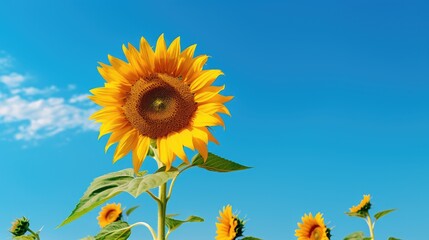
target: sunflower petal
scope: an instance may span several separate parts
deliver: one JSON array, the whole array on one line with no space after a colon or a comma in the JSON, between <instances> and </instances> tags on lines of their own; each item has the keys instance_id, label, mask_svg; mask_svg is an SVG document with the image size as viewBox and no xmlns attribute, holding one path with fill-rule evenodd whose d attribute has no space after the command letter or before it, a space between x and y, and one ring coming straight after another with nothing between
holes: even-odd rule
<instances>
[{"instance_id":1,"label":"sunflower petal","mask_svg":"<svg viewBox=\"0 0 429 240\"><path fill-rule=\"evenodd\" d=\"M148 72L153 72L155 68L155 55L153 50L150 46L149 44L143 36L140 41L140 55L142 59L142 60L145 64L145 68L147 68Z\"/></svg>"},{"instance_id":2,"label":"sunflower petal","mask_svg":"<svg viewBox=\"0 0 429 240\"><path fill-rule=\"evenodd\" d=\"M156 45L155 56L155 71L161 73L165 73L166 71L165 67L166 67L167 54L167 50L166 43L164 39L164 34L160 34L162 35L158 38Z\"/></svg>"},{"instance_id":3,"label":"sunflower petal","mask_svg":"<svg viewBox=\"0 0 429 240\"><path fill-rule=\"evenodd\" d=\"M133 129L134 130L129 131L125 134L124 135L119 142L114 154L113 162L115 162L126 155L133 149L135 149L135 147L137 143L137 138L138 134L137 130Z\"/></svg>"},{"instance_id":4,"label":"sunflower petal","mask_svg":"<svg viewBox=\"0 0 429 240\"><path fill-rule=\"evenodd\" d=\"M223 75L223 72L219 70L215 69L211 69L213 70L203 70L199 76L192 82L190 88L192 92L196 92L200 89L206 86L210 85L215 81L218 76Z\"/></svg>"}]
</instances>

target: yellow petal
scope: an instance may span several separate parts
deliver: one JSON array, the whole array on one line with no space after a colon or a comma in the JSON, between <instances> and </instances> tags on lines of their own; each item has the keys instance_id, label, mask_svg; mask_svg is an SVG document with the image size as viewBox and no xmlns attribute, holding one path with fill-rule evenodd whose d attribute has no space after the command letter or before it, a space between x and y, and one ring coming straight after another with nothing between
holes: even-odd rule
<instances>
[{"instance_id":1,"label":"yellow petal","mask_svg":"<svg viewBox=\"0 0 429 240\"><path fill-rule=\"evenodd\" d=\"M132 66L130 66L130 64L124 61L114 57L110 55L108 55L108 57L109 61L114 69L121 75L131 83L133 83L139 79L139 77L138 75Z\"/></svg>"},{"instance_id":2,"label":"yellow petal","mask_svg":"<svg viewBox=\"0 0 429 240\"><path fill-rule=\"evenodd\" d=\"M193 138L193 143L195 147L201 155L203 157L204 161L207 159L208 155L208 151L207 146L204 142L197 138Z\"/></svg>"},{"instance_id":3,"label":"yellow petal","mask_svg":"<svg viewBox=\"0 0 429 240\"><path fill-rule=\"evenodd\" d=\"M165 68L167 64L166 62L167 60L167 50L166 43L164 39L164 34L160 34L162 35L158 38L155 51L155 71L159 73L165 73Z\"/></svg>"},{"instance_id":4,"label":"yellow petal","mask_svg":"<svg viewBox=\"0 0 429 240\"><path fill-rule=\"evenodd\" d=\"M182 160L187 163L189 163L188 159L183 149L183 146L180 140L179 134L177 133L172 133L168 135L167 140L168 145L172 150L174 154L175 155L179 157Z\"/></svg>"},{"instance_id":5,"label":"yellow petal","mask_svg":"<svg viewBox=\"0 0 429 240\"><path fill-rule=\"evenodd\" d=\"M123 51L127 59L132 66L136 71L139 76L139 78L146 76L148 73L146 68L145 70L145 64L141 59L139 52L137 50L133 45L129 44L128 45L128 50L123 44Z\"/></svg>"},{"instance_id":6,"label":"yellow petal","mask_svg":"<svg viewBox=\"0 0 429 240\"><path fill-rule=\"evenodd\" d=\"M225 86L226 85L224 85L219 87L217 86L213 86L205 87L201 89L197 92L195 94L195 102L199 102L198 103L207 101L214 97L215 96L221 91L224 90Z\"/></svg>"},{"instance_id":7,"label":"yellow petal","mask_svg":"<svg viewBox=\"0 0 429 240\"><path fill-rule=\"evenodd\" d=\"M155 55L152 49L149 44L143 36L140 41L140 54L143 62L147 64L145 67L146 69L147 67L148 72L154 72L155 66Z\"/></svg>"},{"instance_id":8,"label":"yellow petal","mask_svg":"<svg viewBox=\"0 0 429 240\"><path fill-rule=\"evenodd\" d=\"M114 143L119 142L119 141L127 132L132 130L132 128L130 125L126 125L121 128L117 129L113 132L112 133L109 138L106 144L105 149L105 154L108 150Z\"/></svg>"},{"instance_id":9,"label":"yellow petal","mask_svg":"<svg viewBox=\"0 0 429 240\"><path fill-rule=\"evenodd\" d=\"M206 103L198 106L198 111L201 111L207 114L211 115L218 112L226 114L230 116L231 115L229 111L223 104L219 103Z\"/></svg>"},{"instance_id":10,"label":"yellow petal","mask_svg":"<svg viewBox=\"0 0 429 240\"><path fill-rule=\"evenodd\" d=\"M204 142L206 145L208 142L208 138L207 133L203 130L199 128L194 127L191 132L193 137L193 138L197 138Z\"/></svg>"},{"instance_id":11,"label":"yellow petal","mask_svg":"<svg viewBox=\"0 0 429 240\"><path fill-rule=\"evenodd\" d=\"M194 119L194 126L197 127L216 126L220 125L224 126L223 120L218 118L214 114L212 115L197 110L196 115Z\"/></svg>"},{"instance_id":12,"label":"yellow petal","mask_svg":"<svg viewBox=\"0 0 429 240\"><path fill-rule=\"evenodd\" d=\"M174 158L174 157L173 153L169 147L167 142L167 138L163 137L164 138L158 138L157 141L157 145L159 153L159 159L166 167L166 171L168 171L171 167L172 162Z\"/></svg>"},{"instance_id":13,"label":"yellow petal","mask_svg":"<svg viewBox=\"0 0 429 240\"><path fill-rule=\"evenodd\" d=\"M149 149L150 143L150 138L148 137L143 136L139 136L139 139L137 147L137 154L139 158L140 159L144 159L146 156Z\"/></svg>"},{"instance_id":14,"label":"yellow petal","mask_svg":"<svg viewBox=\"0 0 429 240\"><path fill-rule=\"evenodd\" d=\"M204 66L208 59L208 56L206 55L199 55L201 56L197 56L194 60L191 67L189 69L185 76L183 76L184 78L185 83L189 84L190 83L199 75L202 70L203 66Z\"/></svg>"},{"instance_id":15,"label":"yellow petal","mask_svg":"<svg viewBox=\"0 0 429 240\"><path fill-rule=\"evenodd\" d=\"M129 131L122 137L117 146L114 155L113 162L115 162L126 155L132 150L130 149L134 149L137 143L138 137L138 131L134 129L130 131Z\"/></svg>"},{"instance_id":16,"label":"yellow petal","mask_svg":"<svg viewBox=\"0 0 429 240\"><path fill-rule=\"evenodd\" d=\"M192 138L192 134L190 130L185 128L179 132L180 142L186 147L192 150L194 150L195 149L193 145Z\"/></svg>"},{"instance_id":17,"label":"yellow petal","mask_svg":"<svg viewBox=\"0 0 429 240\"><path fill-rule=\"evenodd\" d=\"M222 71L216 69L213 69L209 70L203 70L199 76L194 80L192 82L190 87L191 91L192 92L196 92L203 87L211 85L216 79L218 76L223 75Z\"/></svg>"},{"instance_id":18,"label":"yellow petal","mask_svg":"<svg viewBox=\"0 0 429 240\"><path fill-rule=\"evenodd\" d=\"M177 37L170 45L167 51L167 60L166 73L171 74L173 74L177 70L179 62L179 57L181 49L180 48L180 37Z\"/></svg>"}]
</instances>

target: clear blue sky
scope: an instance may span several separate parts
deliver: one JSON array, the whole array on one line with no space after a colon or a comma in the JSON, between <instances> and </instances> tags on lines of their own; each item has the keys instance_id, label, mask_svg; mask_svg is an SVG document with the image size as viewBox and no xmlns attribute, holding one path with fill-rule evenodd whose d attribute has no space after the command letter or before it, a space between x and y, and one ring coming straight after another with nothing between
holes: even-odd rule
<instances>
[{"instance_id":1,"label":"clear blue sky","mask_svg":"<svg viewBox=\"0 0 429 240\"><path fill-rule=\"evenodd\" d=\"M226 174L216 174L198 170L189 171L178 180L170 206L170 212L204 217L206 222L186 225L170 236L172 240L191 240L214 239L217 211L228 203L249 219L245 233L269 240L294 239L296 224L304 213L322 211L333 232L333 239L341 239L353 230L367 231L363 221L347 217L344 212L361 200L363 194L372 194L374 211L392 208L399 209L376 224L376 238L385 239L389 236L414 240L427 239L429 190L429 3L425 1L255 1L136 1L39 1L3 0L0 6L0 186L2 190L0 210L0 239L8 239L10 223L13 219L24 215L30 218L34 230L44 226L42 236L44 240L70 240L94 234L99 230L96 219L99 209L60 229L54 229L71 211L93 178L105 173L131 167L129 156L112 166L112 151L103 154L106 137L97 142L97 132L86 116L97 107L82 99L91 88L102 86L103 80L96 71L97 61L107 62L107 53L124 59L120 45L130 42L136 46L143 35L154 46L159 34L164 33L168 43L180 35L183 48L197 42L197 53L211 55L206 68L220 68L226 73L216 83L226 85L225 93L236 98L227 104L233 116L226 119L226 132L221 128L214 130L221 146L209 146L212 152L254 168L248 171ZM144 220L155 223L155 205L147 196L137 199L125 195L113 200L127 207L142 205L128 221ZM148 232L141 228L135 231L131 239L149 238ZM149 160L143 167L153 168Z\"/></svg>"}]
</instances>

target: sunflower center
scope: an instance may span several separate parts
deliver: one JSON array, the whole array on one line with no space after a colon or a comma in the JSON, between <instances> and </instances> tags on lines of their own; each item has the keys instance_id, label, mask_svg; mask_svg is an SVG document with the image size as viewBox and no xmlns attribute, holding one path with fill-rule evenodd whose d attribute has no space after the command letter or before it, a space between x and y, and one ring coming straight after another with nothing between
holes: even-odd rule
<instances>
[{"instance_id":1,"label":"sunflower center","mask_svg":"<svg viewBox=\"0 0 429 240\"><path fill-rule=\"evenodd\" d=\"M321 227L317 226L315 226L311 231L310 229L311 236L310 234L310 239L313 240L321 240L323 235L323 231Z\"/></svg>"},{"instance_id":2,"label":"sunflower center","mask_svg":"<svg viewBox=\"0 0 429 240\"><path fill-rule=\"evenodd\" d=\"M153 139L165 136L172 132L176 132L181 130L189 125L197 108L193 95L190 90L188 85L184 84L181 80L172 77L165 74L153 74L136 82L132 87L129 95L123 108L126 117L134 128L138 129L140 133Z\"/></svg>"},{"instance_id":3,"label":"sunflower center","mask_svg":"<svg viewBox=\"0 0 429 240\"><path fill-rule=\"evenodd\" d=\"M106 215L106 220L108 221L112 221L112 222L116 220L117 220L118 216L116 211L115 210L111 210L107 212Z\"/></svg>"}]
</instances>

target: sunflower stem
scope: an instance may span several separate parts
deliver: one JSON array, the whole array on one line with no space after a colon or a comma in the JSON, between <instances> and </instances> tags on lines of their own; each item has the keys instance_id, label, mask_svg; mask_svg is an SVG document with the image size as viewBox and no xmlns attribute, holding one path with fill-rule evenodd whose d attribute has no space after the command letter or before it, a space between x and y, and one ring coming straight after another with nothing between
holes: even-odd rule
<instances>
[{"instance_id":1,"label":"sunflower stem","mask_svg":"<svg viewBox=\"0 0 429 240\"><path fill-rule=\"evenodd\" d=\"M166 196L167 192L166 191L167 187L167 183L163 183L159 188L159 195L158 199L160 200L158 203L158 240L165 240L165 222L166 214L167 200Z\"/></svg>"},{"instance_id":2,"label":"sunflower stem","mask_svg":"<svg viewBox=\"0 0 429 240\"><path fill-rule=\"evenodd\" d=\"M39 235L30 229L28 227L28 231L37 239L35 240L40 240L40 239Z\"/></svg>"},{"instance_id":3,"label":"sunflower stem","mask_svg":"<svg viewBox=\"0 0 429 240\"><path fill-rule=\"evenodd\" d=\"M374 235L374 226L372 222L371 218L368 213L366 220L368 221L366 221L369 228L370 234L371 239L374 240L375 240Z\"/></svg>"}]
</instances>

